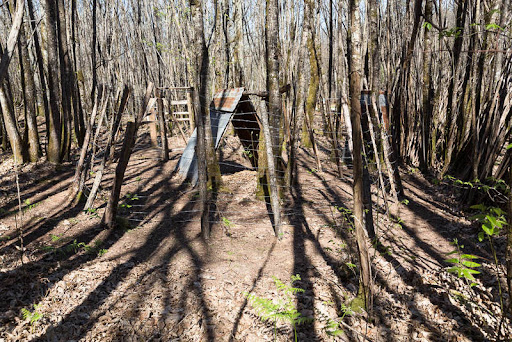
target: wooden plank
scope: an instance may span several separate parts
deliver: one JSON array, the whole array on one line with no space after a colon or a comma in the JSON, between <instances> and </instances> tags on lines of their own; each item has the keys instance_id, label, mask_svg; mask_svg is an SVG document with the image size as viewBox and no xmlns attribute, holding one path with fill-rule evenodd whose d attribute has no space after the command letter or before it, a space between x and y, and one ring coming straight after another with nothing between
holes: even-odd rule
<instances>
[{"instance_id":1,"label":"wooden plank","mask_svg":"<svg viewBox=\"0 0 512 342\"><path fill-rule=\"evenodd\" d=\"M161 157L163 161L167 161L169 158L169 153L167 135L167 129L165 121L164 106L164 102L162 97L162 93L158 88L155 92L157 96L157 111L156 111L158 122L159 120L160 132L161 142L162 144Z\"/></svg>"},{"instance_id":2,"label":"wooden plank","mask_svg":"<svg viewBox=\"0 0 512 342\"><path fill-rule=\"evenodd\" d=\"M184 99L186 100L173 100L171 101L171 105L188 105L188 100Z\"/></svg>"},{"instance_id":3,"label":"wooden plank","mask_svg":"<svg viewBox=\"0 0 512 342\"><path fill-rule=\"evenodd\" d=\"M190 125L191 131L193 131L195 127L194 101L193 98L193 88L191 88L187 91L186 95L187 99L187 106L190 113L189 117L190 121Z\"/></svg>"},{"instance_id":4,"label":"wooden plank","mask_svg":"<svg viewBox=\"0 0 512 342\"><path fill-rule=\"evenodd\" d=\"M156 126L157 121L154 109L151 109L150 114L146 117L147 121L145 122L149 121L150 131L150 136L151 144L153 147L157 147L158 145L157 134L158 136L157 128L157 124Z\"/></svg>"}]
</instances>

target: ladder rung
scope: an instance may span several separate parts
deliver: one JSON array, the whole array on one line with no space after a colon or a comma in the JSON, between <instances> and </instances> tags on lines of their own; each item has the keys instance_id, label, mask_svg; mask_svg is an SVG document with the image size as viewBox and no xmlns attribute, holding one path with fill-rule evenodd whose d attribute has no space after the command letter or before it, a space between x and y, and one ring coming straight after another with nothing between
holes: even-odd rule
<instances>
[{"instance_id":1,"label":"ladder rung","mask_svg":"<svg viewBox=\"0 0 512 342\"><path fill-rule=\"evenodd\" d=\"M189 112L173 112L173 113L175 116L178 115L189 115Z\"/></svg>"},{"instance_id":2,"label":"ladder rung","mask_svg":"<svg viewBox=\"0 0 512 342\"><path fill-rule=\"evenodd\" d=\"M175 101L171 101L171 105L187 105L188 103L188 101L186 100L173 100Z\"/></svg>"}]
</instances>

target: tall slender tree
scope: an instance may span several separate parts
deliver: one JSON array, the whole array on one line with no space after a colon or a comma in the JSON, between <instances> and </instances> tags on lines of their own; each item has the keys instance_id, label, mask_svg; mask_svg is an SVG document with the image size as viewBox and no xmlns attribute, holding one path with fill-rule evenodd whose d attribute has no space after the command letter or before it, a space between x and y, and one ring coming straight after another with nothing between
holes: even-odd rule
<instances>
[{"instance_id":1,"label":"tall slender tree","mask_svg":"<svg viewBox=\"0 0 512 342\"><path fill-rule=\"evenodd\" d=\"M207 240L210 236L209 209L207 186L208 178L205 120L207 115L208 67L209 60L208 57L208 50L205 39L204 32L203 9L201 0L189 0L193 25L194 23L193 43L195 54L195 59L192 65L193 84L195 89L194 96L194 101L196 105L194 110L197 130L197 149L196 151L198 163L198 183L201 201L200 203L201 219L201 230L203 238Z\"/></svg>"},{"instance_id":2,"label":"tall slender tree","mask_svg":"<svg viewBox=\"0 0 512 342\"><path fill-rule=\"evenodd\" d=\"M48 71L47 76L50 107L50 112L49 121L47 122L49 135L48 137L47 160L53 163L60 163L62 159L61 150L61 127L62 123L60 110L61 100L59 82L59 67L60 63L59 58L57 20L57 0L45 0L46 37L47 51L47 67Z\"/></svg>"},{"instance_id":3,"label":"tall slender tree","mask_svg":"<svg viewBox=\"0 0 512 342\"><path fill-rule=\"evenodd\" d=\"M371 271L367 243L364 230L363 191L363 172L362 149L361 112L360 96L361 86L361 79L363 68L361 54L361 30L359 0L349 0L349 7L348 59L351 105L351 113L353 148L353 194L354 208L353 208L356 237L360 267L360 285L357 299L354 303L355 306L361 306L365 309L370 308L371 298Z\"/></svg>"}]
</instances>

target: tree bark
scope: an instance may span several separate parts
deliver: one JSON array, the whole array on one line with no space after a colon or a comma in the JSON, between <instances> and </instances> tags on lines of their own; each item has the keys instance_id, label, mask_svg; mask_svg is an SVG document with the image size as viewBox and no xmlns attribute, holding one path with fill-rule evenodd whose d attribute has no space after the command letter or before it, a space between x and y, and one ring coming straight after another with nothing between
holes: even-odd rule
<instances>
[{"instance_id":1,"label":"tree bark","mask_svg":"<svg viewBox=\"0 0 512 342\"><path fill-rule=\"evenodd\" d=\"M36 21L34 13L34 8L32 0L27 0L27 5L28 9L29 19L30 26L27 27L26 31L29 32L33 31L34 33L33 38L35 54L35 58L37 63L38 71L38 75L40 86L44 113L46 126L46 136L49 137L49 127L48 123L50 122L50 109L48 101L48 96L47 85L45 81L44 63L42 51L37 30ZM47 149L47 146L44 146L45 150ZM28 28L30 27L30 31ZM39 106L38 111L39 113Z\"/></svg>"},{"instance_id":2,"label":"tree bark","mask_svg":"<svg viewBox=\"0 0 512 342\"><path fill-rule=\"evenodd\" d=\"M361 58L361 30L359 8L359 1L355 0L349 0L349 14L350 16L348 40L349 38L349 50L348 55L350 87L352 131L354 154L353 152L353 184L354 206L353 212L360 267L360 283L357 301L355 300L352 305L356 310L358 306L368 310L371 305L371 275L370 262L364 228L363 195L363 174L362 151L361 112L360 96L361 84L362 63Z\"/></svg>"},{"instance_id":3,"label":"tree bark","mask_svg":"<svg viewBox=\"0 0 512 342\"><path fill-rule=\"evenodd\" d=\"M315 1L311 0L305 0L304 5L305 3L304 29L306 33L306 45L309 54L310 76L307 99L306 100L306 114L309 120L304 122L311 122L311 131L313 128L314 119L320 81L320 73L317 54L317 50L315 44L314 21L314 13ZM311 135L306 125L303 129L302 143L304 147L312 147Z\"/></svg>"},{"instance_id":4,"label":"tree bark","mask_svg":"<svg viewBox=\"0 0 512 342\"><path fill-rule=\"evenodd\" d=\"M5 125L7 135L13 152L14 160L16 164L22 164L26 161L24 159L23 148L23 144L16 122L15 116L11 109L7 99L7 95L2 81L0 84L0 104L3 116L3 120Z\"/></svg>"},{"instance_id":5,"label":"tree bark","mask_svg":"<svg viewBox=\"0 0 512 342\"><path fill-rule=\"evenodd\" d=\"M48 139L47 156L48 161L52 163L60 163L62 159L61 156L61 125L60 108L61 100L59 94L59 65L58 46L57 23L57 7L56 0L45 0L46 7L45 12L47 40L46 38L48 59L47 64L48 71L47 75L50 105L50 116L47 122L49 135Z\"/></svg>"},{"instance_id":6,"label":"tree bark","mask_svg":"<svg viewBox=\"0 0 512 342\"><path fill-rule=\"evenodd\" d=\"M2 84L5 77L6 77L8 69L18 38L22 26L25 2L22 0L18 0L15 14L13 20L11 29L9 33L6 48L1 56L0 63L0 84Z\"/></svg>"},{"instance_id":7,"label":"tree bark","mask_svg":"<svg viewBox=\"0 0 512 342\"><path fill-rule=\"evenodd\" d=\"M26 30L22 26L20 34L19 41L21 49L21 58L23 65L25 88L24 86L25 93L24 100L25 98L26 120L27 140L29 160L32 162L37 162L41 154L40 144L37 123L37 108L36 99L37 97L33 71L31 66L29 52L27 44ZM30 28L27 21L26 28Z\"/></svg>"},{"instance_id":8,"label":"tree bark","mask_svg":"<svg viewBox=\"0 0 512 342\"><path fill-rule=\"evenodd\" d=\"M430 138L430 126L432 114L432 91L430 83L432 70L431 66L432 62L432 44L428 25L425 25L424 32L423 71L422 100L421 123L421 148L419 162L420 169L424 174L429 170L430 150L431 145ZM425 22L431 24L432 22L432 0L425 0Z\"/></svg>"},{"instance_id":9,"label":"tree bark","mask_svg":"<svg viewBox=\"0 0 512 342\"><path fill-rule=\"evenodd\" d=\"M209 169L207 163L206 132L205 123L207 115L207 101L206 97L208 88L208 51L205 40L204 33L204 27L202 7L202 1L198 0L189 0L194 28L193 47L196 52L195 61L192 66L193 68L193 78L196 91L194 91L194 102L195 106L194 110L197 130L197 144L196 151L198 167L198 182L200 197L201 227L202 237L206 240L210 239L209 205L207 186Z\"/></svg>"}]
</instances>

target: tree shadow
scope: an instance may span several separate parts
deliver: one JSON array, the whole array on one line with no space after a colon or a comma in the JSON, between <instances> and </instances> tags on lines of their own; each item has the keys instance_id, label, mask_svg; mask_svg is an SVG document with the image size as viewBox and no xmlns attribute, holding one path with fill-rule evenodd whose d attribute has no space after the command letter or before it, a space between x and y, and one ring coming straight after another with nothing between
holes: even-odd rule
<instances>
[{"instance_id":1,"label":"tree shadow","mask_svg":"<svg viewBox=\"0 0 512 342\"><path fill-rule=\"evenodd\" d=\"M188 225L176 225L171 223L181 214L171 215L177 199L174 194L184 191L188 186L184 183L173 189L169 186L168 178L164 177L162 181L153 185L146 193L156 197L152 204L146 209L153 213L153 217L158 221L144 243L125 261L115 266L109 274L83 301L64 317L61 322L49 328L39 340L51 339L55 336L64 336L77 339L84 338L89 331L107 311L104 306L107 300L119 287L128 274L140 265L148 263L156 253L166 248L165 241L174 238L175 244L164 253L163 262L150 269L147 273L156 268L167 269L167 273L163 276L167 277L171 271L168 266L179 251L186 251L194 265L194 274L190 277L189 284L193 284L193 292L199 298L202 314L205 321L211 321L211 316L202 289L201 269L203 265L203 259L191 244L186 235ZM79 330L70 336L66 332L66 327L74 322L84 310L93 313L81 326ZM213 329L206 329L206 340L213 341L215 337ZM195 203L190 201L181 209L185 212L194 207ZM188 296L189 292L184 290L184 295Z\"/></svg>"}]
</instances>

